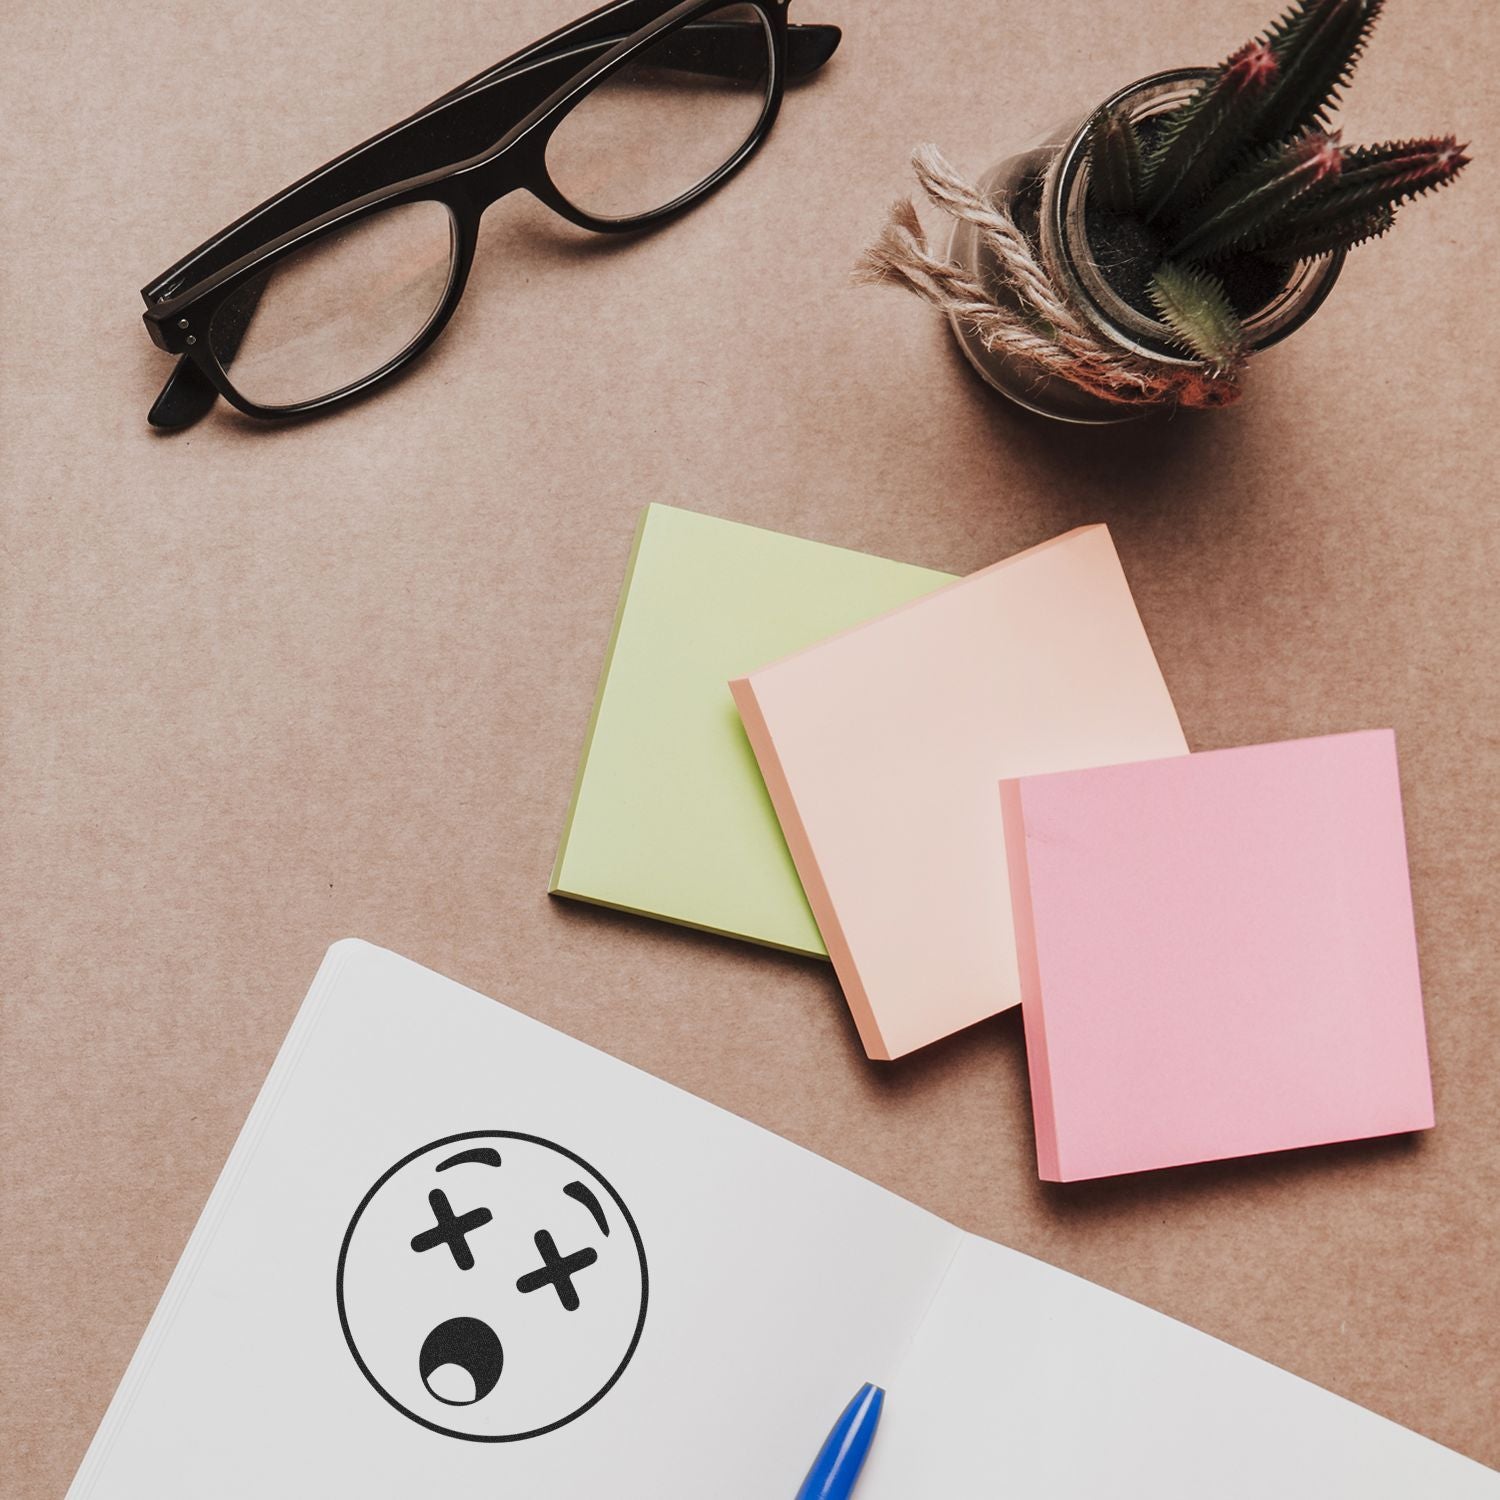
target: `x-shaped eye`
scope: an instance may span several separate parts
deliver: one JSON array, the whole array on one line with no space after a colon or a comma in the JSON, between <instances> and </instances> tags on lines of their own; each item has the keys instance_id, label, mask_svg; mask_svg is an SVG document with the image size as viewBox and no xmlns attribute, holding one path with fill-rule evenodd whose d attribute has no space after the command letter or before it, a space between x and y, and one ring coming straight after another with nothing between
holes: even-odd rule
<instances>
[{"instance_id":1,"label":"x-shaped eye","mask_svg":"<svg viewBox=\"0 0 1500 1500\"><path fill-rule=\"evenodd\" d=\"M534 1236L534 1242L543 1262L541 1267L520 1277L516 1284L518 1291L528 1293L550 1286L554 1286L564 1309L570 1312L577 1310L581 1304L572 1278L597 1261L597 1252L592 1248L586 1247L566 1256L560 1255L549 1231L539 1229Z\"/></svg>"},{"instance_id":2,"label":"x-shaped eye","mask_svg":"<svg viewBox=\"0 0 1500 1500\"><path fill-rule=\"evenodd\" d=\"M448 1247L457 1266L462 1270L472 1269L475 1263L466 1236L491 1221L493 1214L486 1208L477 1208L461 1216L455 1216L445 1193L438 1188L429 1193L428 1200L436 1221L433 1227L413 1237L410 1243L412 1250L420 1253L444 1244Z\"/></svg>"}]
</instances>

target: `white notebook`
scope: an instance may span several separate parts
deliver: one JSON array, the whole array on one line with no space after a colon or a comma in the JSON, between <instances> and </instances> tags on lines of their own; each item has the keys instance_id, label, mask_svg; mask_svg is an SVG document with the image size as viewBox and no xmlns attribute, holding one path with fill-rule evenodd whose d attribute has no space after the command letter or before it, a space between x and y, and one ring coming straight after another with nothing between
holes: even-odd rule
<instances>
[{"instance_id":1,"label":"white notebook","mask_svg":"<svg viewBox=\"0 0 1500 1500\"><path fill-rule=\"evenodd\" d=\"M352 940L331 948L70 1490L70 1496L163 1500L442 1496L444 1500L791 1500L830 1425L865 1380L889 1391L859 1500L1010 1495L1060 1500L1470 1500L1500 1498L1500 1475L1162 1315L957 1228L799 1148L392 954Z\"/></svg>"}]
</instances>

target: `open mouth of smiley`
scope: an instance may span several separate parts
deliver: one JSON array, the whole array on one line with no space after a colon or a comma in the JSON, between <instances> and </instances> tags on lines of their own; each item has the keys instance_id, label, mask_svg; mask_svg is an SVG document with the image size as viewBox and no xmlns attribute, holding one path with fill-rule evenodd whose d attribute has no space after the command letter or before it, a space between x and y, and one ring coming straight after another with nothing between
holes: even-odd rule
<instances>
[{"instance_id":1,"label":"open mouth of smiley","mask_svg":"<svg viewBox=\"0 0 1500 1500\"><path fill-rule=\"evenodd\" d=\"M493 1390L501 1375L504 1359L501 1342L491 1327L480 1319L456 1316L436 1326L423 1342L419 1357L419 1371L425 1388L437 1400L447 1405L466 1406L481 1400Z\"/></svg>"}]
</instances>

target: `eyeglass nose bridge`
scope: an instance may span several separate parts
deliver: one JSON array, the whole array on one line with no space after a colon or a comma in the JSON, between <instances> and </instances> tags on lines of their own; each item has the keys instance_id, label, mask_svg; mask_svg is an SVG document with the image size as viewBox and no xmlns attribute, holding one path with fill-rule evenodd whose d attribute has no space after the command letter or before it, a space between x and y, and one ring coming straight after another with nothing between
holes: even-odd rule
<instances>
[{"instance_id":1,"label":"eyeglass nose bridge","mask_svg":"<svg viewBox=\"0 0 1500 1500\"><path fill-rule=\"evenodd\" d=\"M528 138L490 158L481 160L455 174L445 185L451 195L450 206L460 218L476 223L489 208L517 190L531 186L546 175L543 161L545 142L534 142Z\"/></svg>"}]
</instances>

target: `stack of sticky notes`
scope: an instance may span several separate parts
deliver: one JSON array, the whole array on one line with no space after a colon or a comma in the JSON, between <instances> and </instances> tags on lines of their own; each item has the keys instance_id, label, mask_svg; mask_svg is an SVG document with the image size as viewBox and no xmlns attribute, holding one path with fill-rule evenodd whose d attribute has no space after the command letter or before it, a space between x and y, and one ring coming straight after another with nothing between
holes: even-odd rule
<instances>
[{"instance_id":1,"label":"stack of sticky notes","mask_svg":"<svg viewBox=\"0 0 1500 1500\"><path fill-rule=\"evenodd\" d=\"M640 519L552 881L552 893L813 955L826 953L731 697L728 681L761 664L948 584L952 576L662 505L650 505Z\"/></svg>"},{"instance_id":2,"label":"stack of sticky notes","mask_svg":"<svg viewBox=\"0 0 1500 1500\"><path fill-rule=\"evenodd\" d=\"M735 680L733 693L868 1055L894 1059L1021 1001L1004 850L995 808L999 780L1031 773L1186 753L1187 745L1106 528L1082 528L988 568L929 597Z\"/></svg>"},{"instance_id":3,"label":"stack of sticky notes","mask_svg":"<svg viewBox=\"0 0 1500 1500\"><path fill-rule=\"evenodd\" d=\"M1069 1180L1421 1129L1434 1123L1394 740L1390 731L1372 731L1009 781L1002 790L1040 1168L1044 1179Z\"/></svg>"},{"instance_id":4,"label":"stack of sticky notes","mask_svg":"<svg viewBox=\"0 0 1500 1500\"><path fill-rule=\"evenodd\" d=\"M639 529L554 878L553 892L832 959L868 1055L892 1060L1022 1002L1042 1177L1070 1180L1424 1128L1433 1117L1393 736L1375 732L1191 755L1106 527L1082 527L961 579L655 505Z\"/></svg>"}]
</instances>

